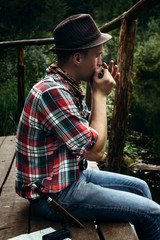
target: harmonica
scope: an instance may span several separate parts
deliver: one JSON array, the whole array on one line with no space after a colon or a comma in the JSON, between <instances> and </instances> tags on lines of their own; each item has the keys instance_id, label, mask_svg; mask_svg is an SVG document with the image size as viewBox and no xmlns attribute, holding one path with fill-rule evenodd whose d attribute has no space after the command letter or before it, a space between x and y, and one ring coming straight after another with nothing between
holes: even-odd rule
<instances>
[{"instance_id":1,"label":"harmonica","mask_svg":"<svg viewBox=\"0 0 160 240\"><path fill-rule=\"evenodd\" d=\"M99 78L102 78L104 74L104 73L103 69L98 75Z\"/></svg>"}]
</instances>

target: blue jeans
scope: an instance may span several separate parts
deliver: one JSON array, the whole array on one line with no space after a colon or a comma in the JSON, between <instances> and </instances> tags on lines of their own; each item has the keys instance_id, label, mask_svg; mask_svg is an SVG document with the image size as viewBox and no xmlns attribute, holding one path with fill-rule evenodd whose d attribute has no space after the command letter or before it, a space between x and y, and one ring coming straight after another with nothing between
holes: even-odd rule
<instances>
[{"instance_id":1,"label":"blue jeans","mask_svg":"<svg viewBox=\"0 0 160 240\"><path fill-rule=\"evenodd\" d=\"M139 239L151 240L160 240L160 205L151 200L151 194L147 184L142 180L129 176L110 172L93 170L89 168L81 172L79 180L71 185L71 186L56 194L52 194L52 198L59 202L61 205L80 221L114 221L129 222L134 225ZM32 204L33 211L39 215L54 221L60 220L56 213L50 208L45 199L41 199L37 202Z\"/></svg>"}]
</instances>

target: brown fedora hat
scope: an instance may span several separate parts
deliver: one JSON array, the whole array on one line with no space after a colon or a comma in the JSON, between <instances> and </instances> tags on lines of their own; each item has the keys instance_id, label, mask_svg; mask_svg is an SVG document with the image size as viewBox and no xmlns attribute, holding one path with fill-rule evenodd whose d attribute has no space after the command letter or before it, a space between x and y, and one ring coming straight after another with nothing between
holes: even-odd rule
<instances>
[{"instance_id":1,"label":"brown fedora hat","mask_svg":"<svg viewBox=\"0 0 160 240\"><path fill-rule=\"evenodd\" d=\"M57 26L54 31L54 35L55 43L50 49L52 52L56 53L60 51L65 51L80 50L89 48L97 46L106 42L112 38L112 36L106 33L104 33L100 32L93 19L89 14L78 14L70 17L66 19L59 24Z\"/></svg>"}]
</instances>

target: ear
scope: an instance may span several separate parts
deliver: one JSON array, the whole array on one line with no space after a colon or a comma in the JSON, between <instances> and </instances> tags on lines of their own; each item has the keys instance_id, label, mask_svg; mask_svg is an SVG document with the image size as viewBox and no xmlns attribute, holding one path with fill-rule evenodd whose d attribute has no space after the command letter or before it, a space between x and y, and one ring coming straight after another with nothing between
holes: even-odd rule
<instances>
[{"instance_id":1,"label":"ear","mask_svg":"<svg viewBox=\"0 0 160 240\"><path fill-rule=\"evenodd\" d=\"M77 65L81 63L81 54L79 52L75 52L77 53L74 53L73 58L73 62Z\"/></svg>"}]
</instances>

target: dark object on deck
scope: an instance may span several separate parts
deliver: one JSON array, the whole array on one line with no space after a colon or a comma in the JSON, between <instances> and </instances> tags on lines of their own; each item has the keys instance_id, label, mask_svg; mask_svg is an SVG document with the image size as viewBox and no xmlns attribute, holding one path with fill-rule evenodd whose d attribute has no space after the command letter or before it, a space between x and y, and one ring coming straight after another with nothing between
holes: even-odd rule
<instances>
[{"instance_id":1,"label":"dark object on deck","mask_svg":"<svg viewBox=\"0 0 160 240\"><path fill-rule=\"evenodd\" d=\"M51 233L47 234L42 237L42 240L62 240L68 237L70 237L70 231L68 229L64 228L61 229L56 231L55 231Z\"/></svg>"}]
</instances>

